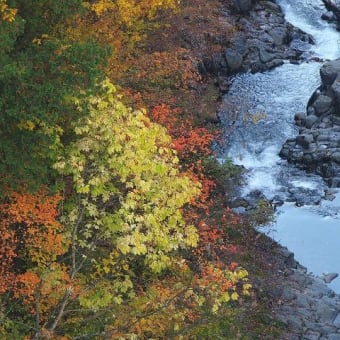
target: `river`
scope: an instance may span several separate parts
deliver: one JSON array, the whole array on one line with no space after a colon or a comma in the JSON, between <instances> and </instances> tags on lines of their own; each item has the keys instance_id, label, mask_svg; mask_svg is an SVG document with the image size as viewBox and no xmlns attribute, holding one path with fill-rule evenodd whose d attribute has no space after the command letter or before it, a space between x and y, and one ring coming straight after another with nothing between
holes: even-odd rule
<instances>
[{"instance_id":1,"label":"river","mask_svg":"<svg viewBox=\"0 0 340 340\"><path fill-rule=\"evenodd\" d=\"M243 166L248 170L242 190L242 195L246 195L256 190L262 191L268 200L280 200L286 202L276 210L275 223L260 229L295 253L295 258L311 272L316 275L328 272L340 272L340 195L338 191L334 193L335 199L331 201L323 200L319 202L315 197L323 196L328 189L320 176L305 173L277 156L284 142L298 133L294 121L294 113L305 111L307 103L312 93L320 84L319 70L323 63L314 61L316 56L323 60L331 60L340 57L340 48L338 44L340 35L333 26L319 19L324 10L321 0L278 0L277 2L282 8L288 21L314 37L315 45L306 47L306 61L298 65L286 63L269 72L253 74L248 73L236 76L228 93L223 97L224 109L236 119L232 127L226 128L226 148L224 157L232 158L235 163ZM304 205L299 207L291 196L296 193L304 198ZM340 277L329 285L334 290L340 294Z\"/></svg>"}]
</instances>

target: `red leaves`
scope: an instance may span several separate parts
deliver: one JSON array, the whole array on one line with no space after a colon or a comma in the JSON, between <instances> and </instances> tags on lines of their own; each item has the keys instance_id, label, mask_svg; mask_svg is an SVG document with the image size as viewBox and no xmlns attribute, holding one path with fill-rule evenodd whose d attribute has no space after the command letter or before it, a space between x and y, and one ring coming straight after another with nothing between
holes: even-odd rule
<instances>
[{"instance_id":1,"label":"red leaves","mask_svg":"<svg viewBox=\"0 0 340 340\"><path fill-rule=\"evenodd\" d=\"M202 162L202 159L212 156L211 144L216 139L217 134L210 131L204 127L195 127L193 115L184 114L179 108L172 108L166 104L161 104L154 107L151 113L152 119L166 127L173 140L173 144L178 153L181 163L182 168L185 172L193 181L201 183L201 193L191 204L186 210L184 214L188 223L196 225L199 234L200 242L198 247L195 251L195 260L201 268L203 263L207 263L206 270L212 270L214 275L218 272L216 268L230 261L231 255L238 251L237 247L230 243L227 233L227 229L236 225L240 222L239 218L228 208L224 204L225 199L221 194L216 192L216 182L206 174L207 172ZM218 279L203 271L201 274L208 281ZM233 271L238 265L233 261L228 268ZM227 281L225 289L230 288Z\"/></svg>"},{"instance_id":2,"label":"red leaves","mask_svg":"<svg viewBox=\"0 0 340 340\"><path fill-rule=\"evenodd\" d=\"M181 159L185 162L198 158L198 156L207 156L212 155L211 144L216 137L216 135L203 127L197 127L193 126L193 117L189 115L184 115L182 111L178 108L173 109L166 105L161 104L154 107L151 113L152 119L158 123L166 127L173 140L173 144Z\"/></svg>"}]
</instances>

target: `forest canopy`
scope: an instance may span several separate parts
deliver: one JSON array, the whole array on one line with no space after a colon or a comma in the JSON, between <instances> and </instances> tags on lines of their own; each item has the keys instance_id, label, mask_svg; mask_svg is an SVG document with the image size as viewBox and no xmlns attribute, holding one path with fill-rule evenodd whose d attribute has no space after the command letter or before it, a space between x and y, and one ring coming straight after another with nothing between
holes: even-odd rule
<instances>
[{"instance_id":1,"label":"forest canopy","mask_svg":"<svg viewBox=\"0 0 340 340\"><path fill-rule=\"evenodd\" d=\"M214 172L232 176L232 167L221 167L214 158L210 147L216 136L215 131L201 125L185 107L176 106L171 90L188 93L190 81L202 81L190 60L181 57L184 52L179 47L174 56L163 51L147 54L148 31L162 28L161 14L180 12L180 2L173 0L114 1L108 0L87 1L73 0L0 0L0 277L0 337L8 339L100 339L165 338L205 336L222 319L232 318L232 306L252 292L247 271L228 257L236 249L228 239L228 227L238 225L239 220L222 202L217 213L213 213L213 199L224 195L215 188ZM148 64L141 64L139 60L148 60ZM146 68L155 70L151 75Z\"/></svg>"}]
</instances>

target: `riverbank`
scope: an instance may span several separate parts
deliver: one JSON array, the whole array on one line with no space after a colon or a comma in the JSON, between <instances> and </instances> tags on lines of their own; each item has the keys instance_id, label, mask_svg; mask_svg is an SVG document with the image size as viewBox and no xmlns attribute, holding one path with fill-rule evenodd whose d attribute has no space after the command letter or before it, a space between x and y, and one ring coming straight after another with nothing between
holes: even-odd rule
<instances>
[{"instance_id":1,"label":"riverbank","mask_svg":"<svg viewBox=\"0 0 340 340\"><path fill-rule=\"evenodd\" d=\"M339 296L327 287L324 281L307 273L307 269L297 263L294 258L292 253L269 239L264 238L263 245L258 245L256 251L259 257L266 258L269 263L268 267L264 266L264 270L268 270L265 279L259 283L259 289L267 290L267 294L272 301L272 306L273 314L287 326L289 330L286 334L282 334L280 339L339 339ZM243 201L239 200L239 209L247 210L254 205L247 197ZM230 122L229 129L232 129L234 122L240 118L235 116L231 119L224 117L224 120ZM260 192L257 195L258 201L264 199ZM271 261L267 256L270 252L273 258ZM315 204L321 201L320 195ZM323 89L326 93L327 90L324 85ZM258 118L265 120L264 116ZM264 288L260 287L264 283Z\"/></svg>"},{"instance_id":2,"label":"riverbank","mask_svg":"<svg viewBox=\"0 0 340 340\"><path fill-rule=\"evenodd\" d=\"M280 339L340 339L339 328L339 296L329 289L323 280L314 276L309 274L306 269L295 261L292 253L264 236L254 235L254 238L263 238L263 244L256 242L257 246L254 250L258 259L264 259L262 269L266 274L266 278L259 282L257 288L260 293L266 292L269 304L272 308L273 314L279 320L288 328L288 332L280 336ZM251 199L244 203L246 209L253 208L263 199L262 195L258 193L257 197ZM308 53L301 53L302 58L298 61L287 58L290 62L299 62L308 59ZM233 124L238 117L227 117L227 121L231 122L228 128L231 129ZM246 62L240 69L249 70L249 66ZM261 17L255 6L256 18ZM249 13L249 17L253 17L252 13ZM302 46L295 41L295 45ZM304 44L305 51L307 51L306 44ZM257 70L250 69L251 71L256 72ZM308 43L313 42L310 39Z\"/></svg>"}]
</instances>

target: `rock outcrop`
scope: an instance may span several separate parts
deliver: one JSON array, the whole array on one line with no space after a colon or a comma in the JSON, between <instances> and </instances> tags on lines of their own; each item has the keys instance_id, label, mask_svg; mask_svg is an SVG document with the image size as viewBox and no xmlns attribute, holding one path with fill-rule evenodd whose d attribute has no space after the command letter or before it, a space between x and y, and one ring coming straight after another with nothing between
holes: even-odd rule
<instances>
[{"instance_id":1,"label":"rock outcrop","mask_svg":"<svg viewBox=\"0 0 340 340\"><path fill-rule=\"evenodd\" d=\"M211 73L219 79L223 79L227 76L242 72L260 72L268 70L280 65L286 60L296 63L304 59L301 57L304 52L308 51L313 42L313 38L285 21L283 12L279 6L271 1L264 1L238 0L234 0L234 6L239 14L237 20L238 32L233 37L224 51L215 54L211 57L204 58L202 62L198 64L198 68L201 73ZM225 92L223 81L219 84L221 92Z\"/></svg>"},{"instance_id":2,"label":"rock outcrop","mask_svg":"<svg viewBox=\"0 0 340 340\"><path fill-rule=\"evenodd\" d=\"M275 277L277 284L269 290L268 294L276 303L273 307L275 316L289 328L290 334L278 339L300 340L298 339L315 340L340 340L340 296L334 293L325 283L324 277L320 278L307 273L307 270L294 259L294 254L286 248L276 245L274 251L277 261L282 264ZM332 279L338 275L332 272Z\"/></svg>"},{"instance_id":3,"label":"rock outcrop","mask_svg":"<svg viewBox=\"0 0 340 340\"><path fill-rule=\"evenodd\" d=\"M323 4L324 4L326 9L327 9L327 12L322 15L322 19L323 19L329 22L333 22L337 24L337 28L339 31L340 27L340 2L336 0L322 0Z\"/></svg>"},{"instance_id":4,"label":"rock outcrop","mask_svg":"<svg viewBox=\"0 0 340 340\"><path fill-rule=\"evenodd\" d=\"M299 133L297 137L286 141L281 150L280 156L308 171L313 171L324 177L330 187L340 188L340 59L327 62L321 67L320 73L322 84L314 93L310 99L308 104L306 113L297 113L294 120L299 127Z\"/></svg>"}]
</instances>

